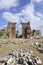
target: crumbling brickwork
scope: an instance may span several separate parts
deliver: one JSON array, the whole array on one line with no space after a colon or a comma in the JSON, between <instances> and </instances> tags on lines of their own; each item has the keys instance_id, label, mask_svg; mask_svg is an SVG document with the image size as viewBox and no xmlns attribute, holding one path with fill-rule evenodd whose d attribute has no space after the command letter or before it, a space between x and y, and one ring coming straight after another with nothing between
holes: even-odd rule
<instances>
[{"instance_id":1,"label":"crumbling brickwork","mask_svg":"<svg viewBox=\"0 0 43 65\"><path fill-rule=\"evenodd\" d=\"M13 23L9 22L7 28L7 36L11 38L12 37L16 37L16 23Z\"/></svg>"},{"instance_id":2,"label":"crumbling brickwork","mask_svg":"<svg viewBox=\"0 0 43 65\"><path fill-rule=\"evenodd\" d=\"M39 30L33 30L33 36L36 38L40 38L41 36L41 31Z\"/></svg>"},{"instance_id":3,"label":"crumbling brickwork","mask_svg":"<svg viewBox=\"0 0 43 65\"><path fill-rule=\"evenodd\" d=\"M22 36L26 38L30 37L32 34L30 24L30 22L26 23L21 23L22 25Z\"/></svg>"}]
</instances>

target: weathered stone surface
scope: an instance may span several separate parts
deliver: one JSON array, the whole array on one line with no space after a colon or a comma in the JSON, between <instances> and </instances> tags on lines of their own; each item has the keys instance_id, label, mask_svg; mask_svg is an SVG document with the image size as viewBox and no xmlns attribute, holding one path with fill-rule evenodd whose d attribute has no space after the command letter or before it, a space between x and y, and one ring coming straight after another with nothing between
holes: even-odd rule
<instances>
[{"instance_id":1,"label":"weathered stone surface","mask_svg":"<svg viewBox=\"0 0 43 65\"><path fill-rule=\"evenodd\" d=\"M7 28L7 35L9 38L16 37L16 23L13 23L9 22Z\"/></svg>"},{"instance_id":2,"label":"weathered stone surface","mask_svg":"<svg viewBox=\"0 0 43 65\"><path fill-rule=\"evenodd\" d=\"M30 24L30 22L26 23L21 23L22 25L22 36L26 38L31 36L32 34Z\"/></svg>"},{"instance_id":3,"label":"weathered stone surface","mask_svg":"<svg viewBox=\"0 0 43 65\"><path fill-rule=\"evenodd\" d=\"M41 36L41 31L39 30L33 30L33 34L34 38L40 38Z\"/></svg>"}]
</instances>

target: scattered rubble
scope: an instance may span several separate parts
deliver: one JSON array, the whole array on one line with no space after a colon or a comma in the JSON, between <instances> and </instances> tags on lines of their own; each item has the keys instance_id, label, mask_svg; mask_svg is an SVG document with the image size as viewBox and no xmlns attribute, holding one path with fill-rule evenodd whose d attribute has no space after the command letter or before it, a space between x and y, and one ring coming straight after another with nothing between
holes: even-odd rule
<instances>
[{"instance_id":1,"label":"scattered rubble","mask_svg":"<svg viewBox=\"0 0 43 65\"><path fill-rule=\"evenodd\" d=\"M25 51L21 49L17 49L17 50L9 52L8 55L8 56L1 58L0 57L0 62L4 61L3 62L2 65L15 65L13 64L20 65L18 64L27 65L37 65L42 64L42 62L40 58L41 57L39 57L34 54L30 52L32 51L26 51L28 50Z\"/></svg>"}]
</instances>

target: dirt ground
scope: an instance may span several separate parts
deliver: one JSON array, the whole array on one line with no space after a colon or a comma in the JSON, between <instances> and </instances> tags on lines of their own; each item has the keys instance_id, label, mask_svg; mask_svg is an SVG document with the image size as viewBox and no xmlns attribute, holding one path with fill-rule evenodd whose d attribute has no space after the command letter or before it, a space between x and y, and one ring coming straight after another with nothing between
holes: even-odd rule
<instances>
[{"instance_id":1,"label":"dirt ground","mask_svg":"<svg viewBox=\"0 0 43 65\"><path fill-rule=\"evenodd\" d=\"M25 42L22 42L20 43L21 40L15 39L16 40L12 40L19 43L12 44L14 43L5 44L4 43L2 48L0 48L0 57L7 55L9 52L9 51L19 49L28 50L33 51L33 53L40 57L41 61L42 61L42 65L43 65L43 53L39 53L39 51L31 46L30 44L34 43L40 40L34 40L28 39L30 40L24 40ZM18 42L18 41L19 41L20 42ZM1 42L1 44L2 44L2 43ZM22 41L23 41L23 40L22 40Z\"/></svg>"}]
</instances>

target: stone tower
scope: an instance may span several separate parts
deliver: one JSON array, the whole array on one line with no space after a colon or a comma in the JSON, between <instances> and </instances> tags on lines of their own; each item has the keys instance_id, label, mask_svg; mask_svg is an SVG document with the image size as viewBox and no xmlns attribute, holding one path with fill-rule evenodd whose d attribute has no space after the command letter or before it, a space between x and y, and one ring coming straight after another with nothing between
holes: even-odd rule
<instances>
[{"instance_id":1,"label":"stone tower","mask_svg":"<svg viewBox=\"0 0 43 65\"><path fill-rule=\"evenodd\" d=\"M22 36L26 38L29 38L32 34L30 26L30 22L26 23L21 23L22 25Z\"/></svg>"},{"instance_id":2,"label":"stone tower","mask_svg":"<svg viewBox=\"0 0 43 65\"><path fill-rule=\"evenodd\" d=\"M7 28L7 35L9 38L16 37L16 23L13 23L9 22Z\"/></svg>"}]
</instances>

